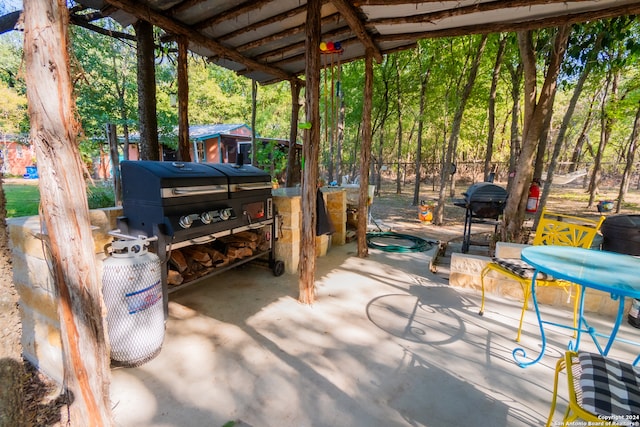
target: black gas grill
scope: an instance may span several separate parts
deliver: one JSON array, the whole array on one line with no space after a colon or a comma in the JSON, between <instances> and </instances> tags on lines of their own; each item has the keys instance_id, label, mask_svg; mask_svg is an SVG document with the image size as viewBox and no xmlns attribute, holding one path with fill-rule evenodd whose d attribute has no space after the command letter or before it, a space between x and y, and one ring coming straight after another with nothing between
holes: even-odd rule
<instances>
[{"instance_id":1,"label":"black gas grill","mask_svg":"<svg viewBox=\"0 0 640 427\"><path fill-rule=\"evenodd\" d=\"M157 237L153 250L157 253L162 261L168 261L173 251L199 248L210 252L217 249L224 258L226 249L219 243L235 236L249 236L260 242L253 245L251 255L225 263L220 263L220 269L212 264L211 268L187 278L185 284L191 283L249 261L267 256L269 264L275 275L283 274L283 263L273 259L273 241L276 234L271 191L271 178L269 174L251 165L217 164L182 162L122 161L121 168L123 195L123 216L118 219L119 230L123 235ZM167 268L163 268L162 279L166 305L167 294L184 286L169 287L167 283Z\"/></svg>"},{"instance_id":2,"label":"black gas grill","mask_svg":"<svg viewBox=\"0 0 640 427\"><path fill-rule=\"evenodd\" d=\"M503 188L497 185L487 182L482 182L471 185L463 194L464 199L459 199L454 202L454 205L465 208L465 220L462 249L462 253L467 253L470 245L471 227L471 223L489 223L493 224L497 227L499 218L502 214L506 205L507 191Z\"/></svg>"}]
</instances>

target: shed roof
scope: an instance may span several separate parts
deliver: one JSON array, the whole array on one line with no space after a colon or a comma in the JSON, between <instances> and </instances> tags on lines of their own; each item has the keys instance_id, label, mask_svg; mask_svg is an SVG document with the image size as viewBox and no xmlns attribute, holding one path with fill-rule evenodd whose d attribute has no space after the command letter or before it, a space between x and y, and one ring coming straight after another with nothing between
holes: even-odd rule
<instances>
[{"instance_id":1,"label":"shed roof","mask_svg":"<svg viewBox=\"0 0 640 427\"><path fill-rule=\"evenodd\" d=\"M76 8L73 12L75 22L89 21L108 15L126 26L141 18L165 30L168 36L181 35L189 37L189 49L217 64L262 83L293 79L305 72L305 40L306 0L79 0L85 8ZM640 13L640 0L456 0L452 1L378 0L323 0L321 12L323 40L341 43L343 50L336 58L344 62L362 58L367 47L373 48L375 57L379 60L382 54L414 47L418 40L425 38L531 29Z\"/></svg>"},{"instance_id":2,"label":"shed roof","mask_svg":"<svg viewBox=\"0 0 640 427\"><path fill-rule=\"evenodd\" d=\"M246 124L212 124L210 125L193 125L189 126L189 137L193 140L204 140L214 138L221 136L231 136L249 139L250 140L252 138L242 135L233 134L233 132L241 128L245 128L250 129Z\"/></svg>"}]
</instances>

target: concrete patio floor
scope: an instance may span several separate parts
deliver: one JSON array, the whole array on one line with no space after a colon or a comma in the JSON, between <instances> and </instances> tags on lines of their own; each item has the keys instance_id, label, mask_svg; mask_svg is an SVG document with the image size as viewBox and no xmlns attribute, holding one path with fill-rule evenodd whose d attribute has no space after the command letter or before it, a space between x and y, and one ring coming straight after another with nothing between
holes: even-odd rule
<instances>
[{"instance_id":1,"label":"concrete patio floor","mask_svg":"<svg viewBox=\"0 0 640 427\"><path fill-rule=\"evenodd\" d=\"M222 426L233 420L238 427L405 426L540 426L546 423L552 392L555 363L571 338L569 331L559 329L549 332L547 352L539 364L523 369L512 358L520 302L489 295L485 315L478 316L479 292L450 287L443 274L431 274L424 253L387 253L371 249L368 259L357 258L355 243L331 248L327 256L317 259L317 301L312 307L298 303L297 274L274 277L268 269L252 263L171 294L165 341L159 356L141 367L113 369L111 388L113 411L118 426ZM533 312L527 313L521 346L533 357L540 349L539 329ZM630 362L639 348L619 342L610 355ZM546 316L571 320L568 312L546 307ZM631 337L639 331L625 323L621 334ZM555 418L560 421L567 402L561 398ZM588 338L583 340L582 350L595 350ZM609 324L611 320L598 318L595 323ZM561 397L566 395L563 375Z\"/></svg>"}]
</instances>

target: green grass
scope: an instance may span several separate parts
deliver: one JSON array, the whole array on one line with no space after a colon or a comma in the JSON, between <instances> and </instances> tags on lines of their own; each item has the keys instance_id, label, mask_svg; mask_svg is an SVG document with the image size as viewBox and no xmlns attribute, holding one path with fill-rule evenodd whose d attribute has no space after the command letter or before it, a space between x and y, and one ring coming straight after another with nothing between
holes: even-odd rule
<instances>
[{"instance_id":1,"label":"green grass","mask_svg":"<svg viewBox=\"0 0 640 427\"><path fill-rule=\"evenodd\" d=\"M7 217L14 217L38 215L38 211L40 199L39 189L37 185L27 184L9 184L5 183L3 186L7 203ZM106 207L110 207L115 205L113 191L110 184L90 186L87 190L88 204L90 209Z\"/></svg>"},{"instance_id":2,"label":"green grass","mask_svg":"<svg viewBox=\"0 0 640 427\"><path fill-rule=\"evenodd\" d=\"M15 217L37 215L40 199L39 189L37 185L21 184L4 184L3 186L7 203L7 217Z\"/></svg>"}]
</instances>

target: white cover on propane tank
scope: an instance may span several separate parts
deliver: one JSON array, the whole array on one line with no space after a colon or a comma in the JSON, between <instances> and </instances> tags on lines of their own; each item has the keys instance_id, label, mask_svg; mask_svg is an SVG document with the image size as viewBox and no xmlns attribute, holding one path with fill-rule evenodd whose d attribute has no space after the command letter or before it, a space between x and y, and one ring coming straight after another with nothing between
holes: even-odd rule
<instances>
[{"instance_id":1,"label":"white cover on propane tank","mask_svg":"<svg viewBox=\"0 0 640 427\"><path fill-rule=\"evenodd\" d=\"M111 256L105 260L103 268L103 295L107 311L107 322L108 334L111 346L111 359L124 365L135 366L145 363L157 355L163 342L165 329L164 318L163 293L161 279L161 264L158 256L147 251L148 242L141 240L113 241Z\"/></svg>"}]
</instances>

